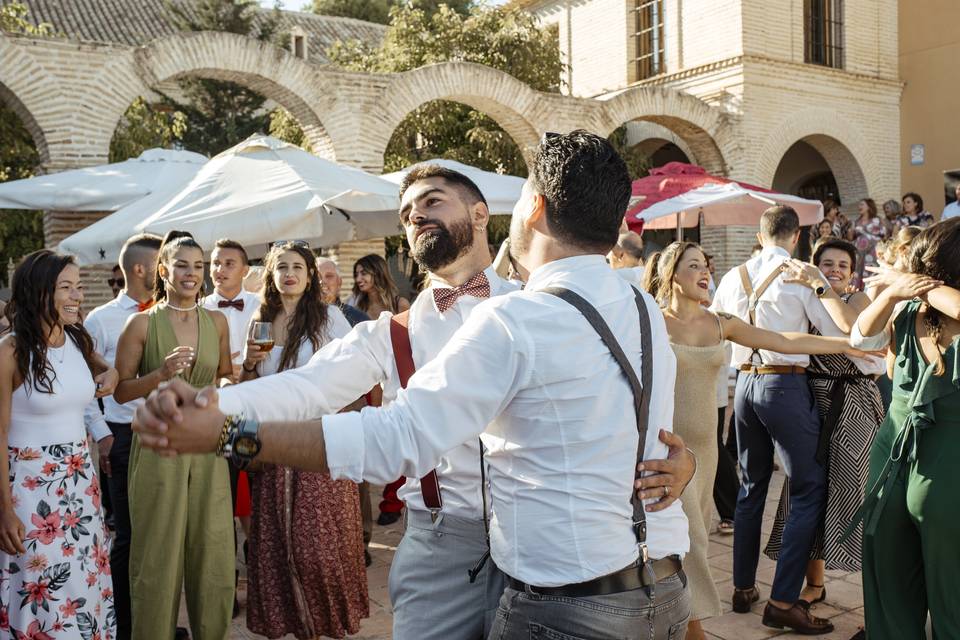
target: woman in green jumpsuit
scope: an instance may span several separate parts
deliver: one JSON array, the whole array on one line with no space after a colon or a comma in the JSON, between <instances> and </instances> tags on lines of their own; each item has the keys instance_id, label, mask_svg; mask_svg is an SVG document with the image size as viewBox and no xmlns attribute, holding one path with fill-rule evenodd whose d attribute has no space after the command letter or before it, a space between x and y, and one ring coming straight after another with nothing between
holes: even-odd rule
<instances>
[{"instance_id":1,"label":"woman in green jumpsuit","mask_svg":"<svg viewBox=\"0 0 960 640\"><path fill-rule=\"evenodd\" d=\"M956 303L960 281L960 218L926 229L915 241L910 267L913 273L900 276L861 314L852 340L855 346L872 349L887 343L894 352L892 403L871 450L870 477L864 508L863 579L866 629L868 640L923 640L928 613L932 620L934 637L942 640L960 638L960 497L960 355L960 323ZM882 329L893 314L892 330Z\"/></svg>"},{"instance_id":2,"label":"woman in green jumpsuit","mask_svg":"<svg viewBox=\"0 0 960 640\"><path fill-rule=\"evenodd\" d=\"M193 640L225 640L228 635L234 597L233 515L227 463L211 454L164 458L142 447L135 434L131 450L128 486L132 535L130 555L132 637L137 640L173 640L184 585ZM203 281L203 251L190 237L182 237L166 241L159 251L155 306L132 317L119 339L117 365L121 380L114 397L122 403L148 394L165 380L180 376L199 389L232 374L226 317L216 311L207 311L197 304Z\"/></svg>"}]
</instances>

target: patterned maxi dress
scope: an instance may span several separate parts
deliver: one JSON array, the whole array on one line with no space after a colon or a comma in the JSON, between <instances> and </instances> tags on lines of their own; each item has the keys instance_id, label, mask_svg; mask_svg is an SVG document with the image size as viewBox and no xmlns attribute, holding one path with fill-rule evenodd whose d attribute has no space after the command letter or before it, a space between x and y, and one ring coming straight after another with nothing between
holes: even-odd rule
<instances>
[{"instance_id":1,"label":"patterned maxi dress","mask_svg":"<svg viewBox=\"0 0 960 640\"><path fill-rule=\"evenodd\" d=\"M261 471L250 474L253 506L250 553L247 623L250 630L272 639L294 634L299 640L307 640L321 636L339 638L359 632L359 621L369 615L369 606L358 485L346 480L332 480L329 475L271 465ZM277 372L283 347L275 346L265 362L258 366L261 376ZM344 336L350 328L340 314L330 313L340 321L330 323L332 337ZM307 362L313 354L312 344L305 340L298 353L298 364Z\"/></svg>"},{"instance_id":2,"label":"patterned maxi dress","mask_svg":"<svg viewBox=\"0 0 960 640\"><path fill-rule=\"evenodd\" d=\"M98 478L91 462L83 420L84 408L94 400L95 384L79 349L68 339L62 348L48 348L48 359L56 374L52 395L37 391L28 380L13 392L8 443L9 477L15 513L26 528L25 554L11 556L0 551L0 638L31 640L110 640L115 637L115 618L109 559L109 547L102 519Z\"/></svg>"},{"instance_id":3,"label":"patterned maxi dress","mask_svg":"<svg viewBox=\"0 0 960 640\"><path fill-rule=\"evenodd\" d=\"M865 222L857 221L854 228L854 241L857 251L857 263L854 284L862 288L864 275L870 275L865 271L868 266L873 267L877 266L877 244L887 236L886 227L880 217L874 217Z\"/></svg>"},{"instance_id":4,"label":"patterned maxi dress","mask_svg":"<svg viewBox=\"0 0 960 640\"><path fill-rule=\"evenodd\" d=\"M817 456L821 463L827 465L827 501L823 526L819 528L811 554L811 559L824 559L828 570L859 571L861 566L862 528L858 529L841 543L843 533L861 506L867 483L870 449L885 412L878 387L871 377L863 374L851 360L842 354L812 355L807 371L809 383L817 405L822 427ZM765 550L766 555L775 560L779 557L784 524L789 508L789 480L785 480L771 535ZM815 328L811 333L820 335Z\"/></svg>"}]
</instances>

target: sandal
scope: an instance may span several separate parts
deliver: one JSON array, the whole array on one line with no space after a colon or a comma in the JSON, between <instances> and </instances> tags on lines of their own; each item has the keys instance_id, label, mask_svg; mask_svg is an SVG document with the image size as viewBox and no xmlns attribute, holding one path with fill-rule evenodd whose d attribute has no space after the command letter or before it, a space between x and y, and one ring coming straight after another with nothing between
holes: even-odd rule
<instances>
[{"instance_id":1,"label":"sandal","mask_svg":"<svg viewBox=\"0 0 960 640\"><path fill-rule=\"evenodd\" d=\"M720 521L717 530L718 533L726 535L734 534L734 521L725 519Z\"/></svg>"},{"instance_id":2,"label":"sandal","mask_svg":"<svg viewBox=\"0 0 960 640\"><path fill-rule=\"evenodd\" d=\"M821 592L820 596L812 601L807 601L803 599L799 599L798 603L807 608L809 608L818 603L825 601L826 595L826 590L824 585L818 585L807 582L806 585L808 587L821 589Z\"/></svg>"}]
</instances>

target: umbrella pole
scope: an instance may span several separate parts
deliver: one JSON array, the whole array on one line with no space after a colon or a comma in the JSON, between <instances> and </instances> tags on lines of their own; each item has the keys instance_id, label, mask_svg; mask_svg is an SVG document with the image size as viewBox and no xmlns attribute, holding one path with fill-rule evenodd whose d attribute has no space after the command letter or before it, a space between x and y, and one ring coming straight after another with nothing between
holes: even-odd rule
<instances>
[{"instance_id":1,"label":"umbrella pole","mask_svg":"<svg viewBox=\"0 0 960 640\"><path fill-rule=\"evenodd\" d=\"M682 212L677 212L676 215L677 224L676 227L676 239L678 242L682 242L683 238Z\"/></svg>"}]
</instances>

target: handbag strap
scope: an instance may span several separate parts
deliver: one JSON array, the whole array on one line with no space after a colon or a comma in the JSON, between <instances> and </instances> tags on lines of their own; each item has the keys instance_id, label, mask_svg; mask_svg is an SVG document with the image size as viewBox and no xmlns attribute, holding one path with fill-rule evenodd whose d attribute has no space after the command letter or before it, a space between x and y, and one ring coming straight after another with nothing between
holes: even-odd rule
<instances>
[{"instance_id":1,"label":"handbag strap","mask_svg":"<svg viewBox=\"0 0 960 640\"><path fill-rule=\"evenodd\" d=\"M637 427L639 435L636 464L643 462L649 421L650 397L653 377L652 342L649 313L642 294L633 287L639 317L641 332L641 352L642 360L640 380L616 338L599 312L590 303L577 293L561 287L549 287L539 291L556 296L575 307L591 325L608 349L620 367L632 390ZM641 548L644 564L648 561L646 545L647 529L645 513L642 500L638 496L631 482L631 504L633 508L633 527L637 542ZM641 477L634 467L635 479Z\"/></svg>"},{"instance_id":2,"label":"handbag strap","mask_svg":"<svg viewBox=\"0 0 960 640\"><path fill-rule=\"evenodd\" d=\"M416 370L412 354L412 347L409 336L409 310L390 317L390 337L401 388L406 388L409 380ZM436 520L443 507L442 496L436 471L432 470L420 479L421 491L425 506L430 510L432 520Z\"/></svg>"}]
</instances>

